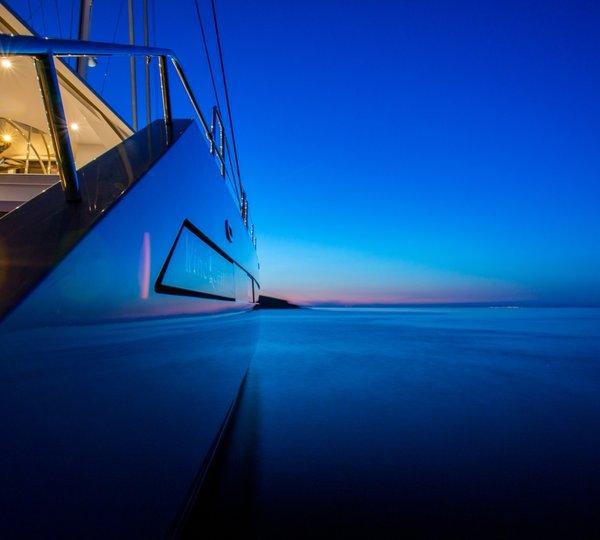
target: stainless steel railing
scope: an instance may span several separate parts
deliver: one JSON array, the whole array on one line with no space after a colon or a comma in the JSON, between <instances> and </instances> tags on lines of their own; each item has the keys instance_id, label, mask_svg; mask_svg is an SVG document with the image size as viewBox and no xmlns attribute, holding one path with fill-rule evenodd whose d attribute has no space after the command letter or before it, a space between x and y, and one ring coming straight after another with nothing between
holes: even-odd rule
<instances>
[{"instance_id":1,"label":"stainless steel railing","mask_svg":"<svg viewBox=\"0 0 600 540\"><path fill-rule=\"evenodd\" d=\"M227 141L220 116L214 108L211 126L207 123L179 61L171 50L162 48L84 41L56 39L46 39L30 36L0 35L0 57L27 56L34 58L60 174L61 183L67 201L72 202L80 200L79 184L63 105L53 57L120 56L154 58L158 59L164 122L167 127L168 135L172 120L172 110L167 63L170 60L181 82L205 134L211 153L217 157L222 175L232 182L242 218L255 246L254 226L249 226L248 202L240 179L233 169L227 168L226 157ZM217 122L219 126L218 133L218 142L215 138Z\"/></svg>"}]
</instances>

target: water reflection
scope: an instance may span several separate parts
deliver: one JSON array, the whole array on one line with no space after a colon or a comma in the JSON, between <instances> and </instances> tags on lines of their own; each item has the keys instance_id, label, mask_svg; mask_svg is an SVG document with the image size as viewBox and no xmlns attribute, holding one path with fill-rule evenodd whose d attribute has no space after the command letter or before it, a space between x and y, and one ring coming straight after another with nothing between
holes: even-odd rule
<instances>
[{"instance_id":1,"label":"water reflection","mask_svg":"<svg viewBox=\"0 0 600 540\"><path fill-rule=\"evenodd\" d=\"M260 445L261 419L260 408L260 385L259 374L252 369L247 376L229 427L224 437L221 447L203 484L182 536L184 538L200 538L213 537L215 531L220 531L218 537L249 537L256 529L258 482L258 456Z\"/></svg>"},{"instance_id":2,"label":"water reflection","mask_svg":"<svg viewBox=\"0 0 600 540\"><path fill-rule=\"evenodd\" d=\"M600 462L597 457L600 441L600 310L530 310L447 310L380 312L277 312L262 314L261 337L236 425L202 502L206 523L245 538L433 538L449 536L467 538L596 537L600 536Z\"/></svg>"}]
</instances>

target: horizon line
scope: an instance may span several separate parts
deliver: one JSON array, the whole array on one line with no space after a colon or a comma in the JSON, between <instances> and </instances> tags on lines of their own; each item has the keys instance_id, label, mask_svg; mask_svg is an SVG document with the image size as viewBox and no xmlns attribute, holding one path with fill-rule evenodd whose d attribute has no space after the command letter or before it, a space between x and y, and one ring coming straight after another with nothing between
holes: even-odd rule
<instances>
[{"instance_id":1,"label":"horizon line","mask_svg":"<svg viewBox=\"0 0 600 540\"><path fill-rule=\"evenodd\" d=\"M492 308L496 307L501 308L600 308L600 304L591 303L587 304L525 302L518 303L512 302L448 302L418 303L372 303L323 301L324 302L294 302L298 305L305 307L312 307L365 308L417 308L421 307L425 308L438 307L469 307Z\"/></svg>"}]
</instances>

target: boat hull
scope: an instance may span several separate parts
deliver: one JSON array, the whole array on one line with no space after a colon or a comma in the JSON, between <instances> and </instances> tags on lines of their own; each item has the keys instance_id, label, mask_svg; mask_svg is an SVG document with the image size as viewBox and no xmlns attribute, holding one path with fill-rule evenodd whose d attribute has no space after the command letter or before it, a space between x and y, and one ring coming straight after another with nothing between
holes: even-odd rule
<instances>
[{"instance_id":1,"label":"boat hull","mask_svg":"<svg viewBox=\"0 0 600 540\"><path fill-rule=\"evenodd\" d=\"M210 458L246 373L256 343L258 322L253 310L259 263L238 211L196 127L192 123L138 180L124 187L121 196L102 211L74 245L8 313L0 325L0 403L0 419L5 449L1 463L0 503L3 509L0 530L1 537L163 538L177 530ZM100 163L92 163L82 173L83 212L95 212L103 196L98 181L119 182ZM169 276L171 289L161 288L161 277ZM185 224L191 232L190 240L181 236Z\"/></svg>"}]
</instances>

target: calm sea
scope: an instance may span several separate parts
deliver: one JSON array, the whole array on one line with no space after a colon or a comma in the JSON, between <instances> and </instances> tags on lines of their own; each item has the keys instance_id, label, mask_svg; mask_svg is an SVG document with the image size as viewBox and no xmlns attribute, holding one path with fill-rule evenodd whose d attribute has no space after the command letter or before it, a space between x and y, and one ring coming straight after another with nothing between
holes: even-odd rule
<instances>
[{"instance_id":1,"label":"calm sea","mask_svg":"<svg viewBox=\"0 0 600 540\"><path fill-rule=\"evenodd\" d=\"M244 390L236 420L198 506L197 528L218 524L221 530L255 538L438 538L442 537L501 538L525 537L600 538L600 309L515 309L467 308L459 309L363 309L261 312L262 335Z\"/></svg>"}]
</instances>

